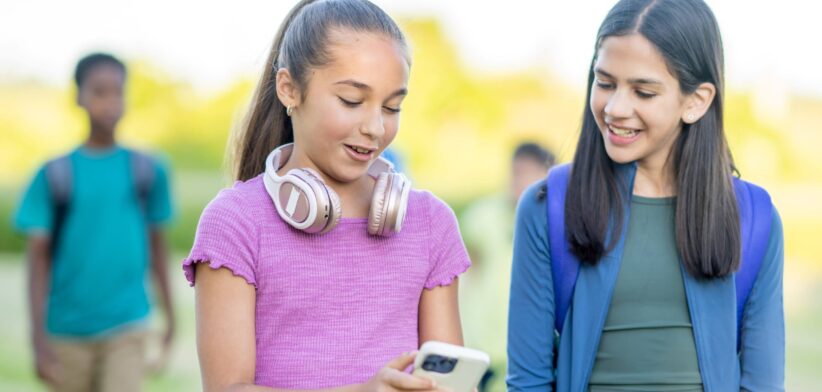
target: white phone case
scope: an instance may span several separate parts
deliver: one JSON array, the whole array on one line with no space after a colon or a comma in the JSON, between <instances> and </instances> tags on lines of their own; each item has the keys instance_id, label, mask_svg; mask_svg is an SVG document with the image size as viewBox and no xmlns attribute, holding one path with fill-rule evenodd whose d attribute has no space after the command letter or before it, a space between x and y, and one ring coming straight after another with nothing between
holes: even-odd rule
<instances>
[{"instance_id":1,"label":"white phone case","mask_svg":"<svg viewBox=\"0 0 822 392\"><path fill-rule=\"evenodd\" d=\"M443 386L449 388L455 392L472 392L477 386L490 364L490 359L488 355L481 351L436 341L428 341L422 345L415 359L413 374L419 376L428 378L436 381L438 386ZM436 355L457 360L451 372L444 373L423 369L426 358L431 355Z\"/></svg>"}]
</instances>

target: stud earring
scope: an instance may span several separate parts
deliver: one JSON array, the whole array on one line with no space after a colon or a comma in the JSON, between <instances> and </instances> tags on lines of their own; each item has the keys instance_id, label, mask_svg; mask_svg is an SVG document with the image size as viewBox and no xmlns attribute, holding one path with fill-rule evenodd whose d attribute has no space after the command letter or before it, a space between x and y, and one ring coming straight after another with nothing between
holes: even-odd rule
<instances>
[{"instance_id":1,"label":"stud earring","mask_svg":"<svg viewBox=\"0 0 822 392\"><path fill-rule=\"evenodd\" d=\"M287 115L290 117L292 116L293 112L293 106L291 106L289 105L286 110Z\"/></svg>"}]
</instances>

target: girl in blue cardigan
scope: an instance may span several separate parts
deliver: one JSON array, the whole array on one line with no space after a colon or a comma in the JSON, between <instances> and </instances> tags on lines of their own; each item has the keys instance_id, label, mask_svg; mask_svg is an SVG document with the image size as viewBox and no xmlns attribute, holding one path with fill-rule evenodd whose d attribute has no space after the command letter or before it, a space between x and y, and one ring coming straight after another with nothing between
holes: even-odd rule
<instances>
[{"instance_id":1,"label":"girl in blue cardigan","mask_svg":"<svg viewBox=\"0 0 822 392\"><path fill-rule=\"evenodd\" d=\"M781 223L764 190L733 177L735 169L723 129L723 51L718 25L709 7L701 0L622 0L615 5L599 28L588 84L588 95L577 149L572 164L552 170L547 183L534 185L521 197L516 223L508 337L509 371L507 381L510 391L780 391L784 389L784 321L782 303L783 240ZM559 230L559 240L548 240L552 230ZM764 232L757 241L754 232Z\"/></svg>"}]
</instances>

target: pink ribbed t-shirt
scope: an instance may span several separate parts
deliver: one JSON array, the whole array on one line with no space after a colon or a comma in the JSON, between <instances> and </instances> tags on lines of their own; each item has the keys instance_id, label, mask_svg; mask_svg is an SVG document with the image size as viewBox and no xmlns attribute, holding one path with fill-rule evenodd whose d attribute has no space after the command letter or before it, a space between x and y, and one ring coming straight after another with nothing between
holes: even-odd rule
<instances>
[{"instance_id":1,"label":"pink ribbed t-shirt","mask_svg":"<svg viewBox=\"0 0 822 392\"><path fill-rule=\"evenodd\" d=\"M418 306L422 290L449 284L471 264L461 238L454 213L446 204L429 192L415 190L411 192L402 231L389 239L367 235L367 218L343 218L335 229L324 235L307 234L291 227L282 221L264 187L261 176L221 191L205 209L200 219L192 250L183 263L186 278L193 286L195 279L193 265L198 262L208 262L211 268L227 268L256 288L256 384L289 389L316 389L365 382L390 359L418 348Z\"/></svg>"}]
</instances>

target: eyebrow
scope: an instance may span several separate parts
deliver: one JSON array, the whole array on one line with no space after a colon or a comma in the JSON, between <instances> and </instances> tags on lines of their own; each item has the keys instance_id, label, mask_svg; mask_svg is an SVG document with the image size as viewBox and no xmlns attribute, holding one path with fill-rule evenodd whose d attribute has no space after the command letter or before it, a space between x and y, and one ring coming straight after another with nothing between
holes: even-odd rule
<instances>
[{"instance_id":1,"label":"eyebrow","mask_svg":"<svg viewBox=\"0 0 822 392\"><path fill-rule=\"evenodd\" d=\"M348 85L356 88L362 90L368 91L369 93L373 89L368 85L364 83L352 79L348 79L333 83L336 85ZM390 95L391 98L399 96L405 96L408 92L407 88L400 88Z\"/></svg>"},{"instance_id":2,"label":"eyebrow","mask_svg":"<svg viewBox=\"0 0 822 392\"><path fill-rule=\"evenodd\" d=\"M662 82L654 79L642 78L632 78L627 80L629 84L650 84L661 85ZM602 69L597 67L598 68L594 68L594 72L600 74L604 76L612 79L616 79L615 77Z\"/></svg>"}]
</instances>

